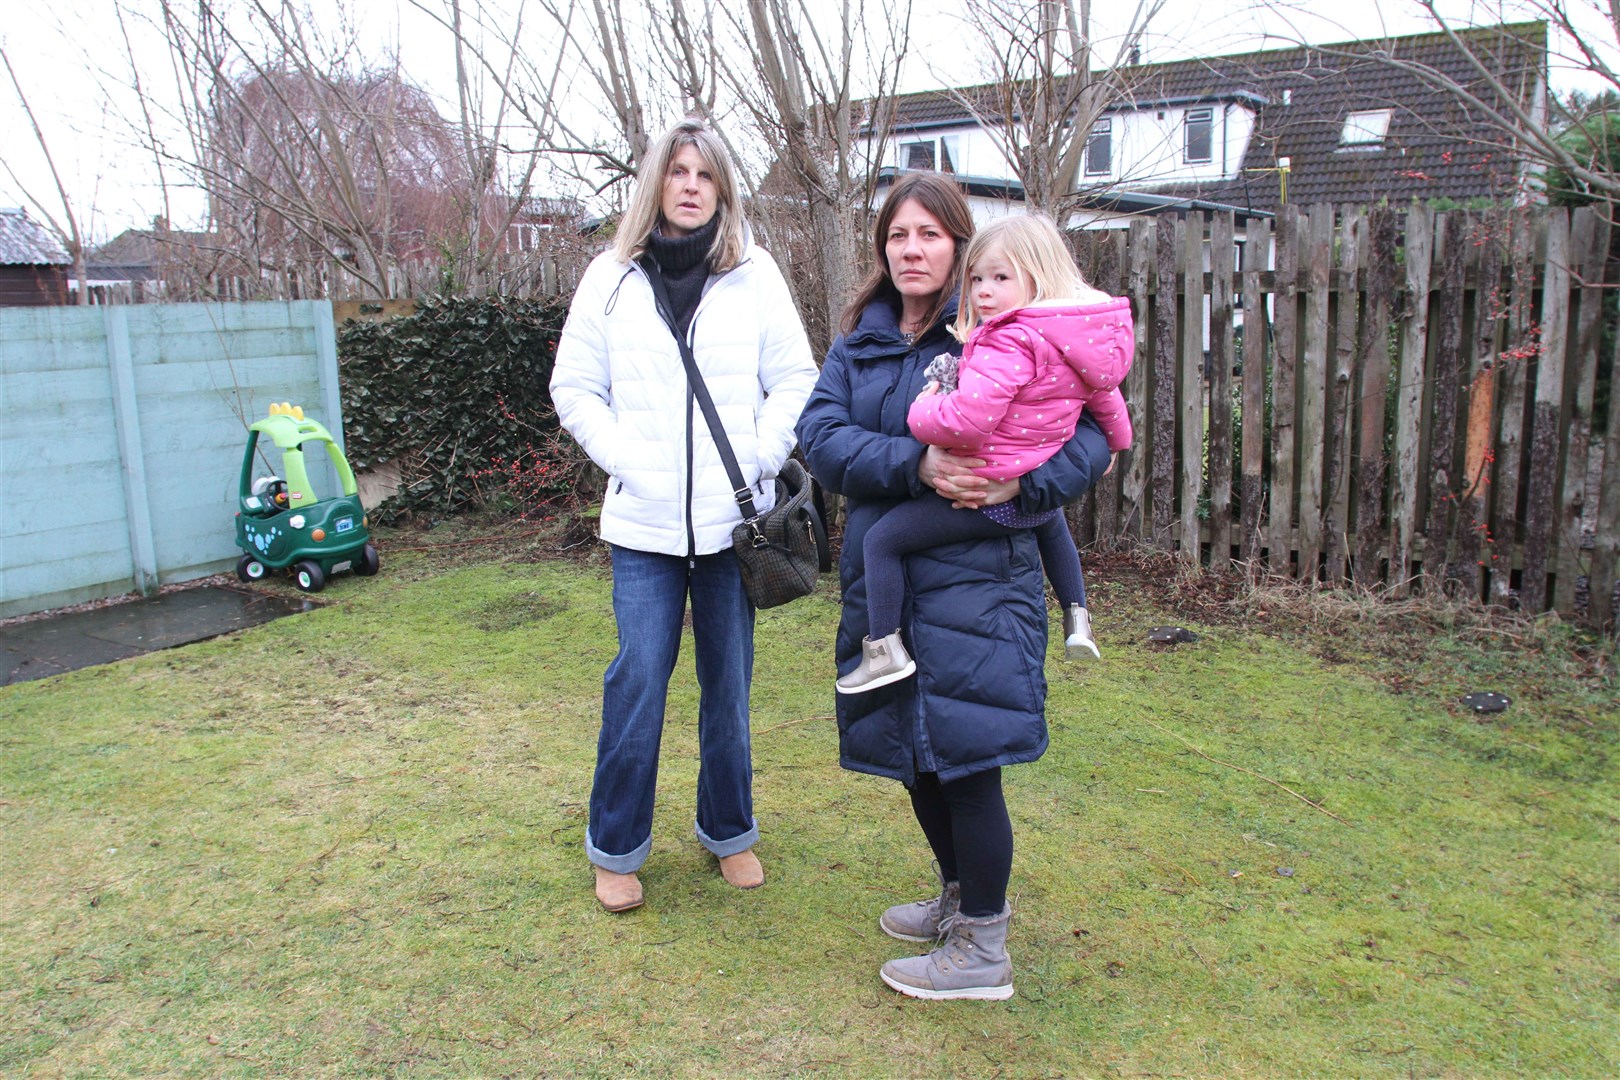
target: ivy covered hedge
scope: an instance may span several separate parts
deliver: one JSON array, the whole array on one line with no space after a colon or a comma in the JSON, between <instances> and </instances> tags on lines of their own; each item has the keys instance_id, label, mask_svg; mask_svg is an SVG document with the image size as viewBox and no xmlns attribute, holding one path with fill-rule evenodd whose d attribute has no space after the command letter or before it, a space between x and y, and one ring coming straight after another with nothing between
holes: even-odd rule
<instances>
[{"instance_id":1,"label":"ivy covered hedge","mask_svg":"<svg viewBox=\"0 0 1620 1080\"><path fill-rule=\"evenodd\" d=\"M384 518L408 514L450 514L473 505L498 505L527 512L571 493L584 466L583 456L558 427L548 393L556 346L566 314L565 302L482 297L423 300L413 315L377 322L345 321L337 335L347 457L358 471L393 463L400 469L402 491L375 510Z\"/></svg>"}]
</instances>

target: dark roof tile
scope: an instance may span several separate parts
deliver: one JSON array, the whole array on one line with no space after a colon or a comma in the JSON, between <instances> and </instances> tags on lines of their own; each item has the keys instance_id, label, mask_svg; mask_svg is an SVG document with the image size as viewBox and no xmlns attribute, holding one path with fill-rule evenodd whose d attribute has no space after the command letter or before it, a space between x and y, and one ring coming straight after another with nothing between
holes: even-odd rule
<instances>
[{"instance_id":1,"label":"dark roof tile","mask_svg":"<svg viewBox=\"0 0 1620 1080\"><path fill-rule=\"evenodd\" d=\"M1466 108L1456 96L1428 84L1418 73L1387 62L1392 59L1424 66L1468 86L1488 101L1495 100L1463 50L1443 33L1254 52L1122 68L1123 99L1109 110L1118 112L1159 102L1247 100L1259 102L1256 125L1237 178L1210 182L1130 185L1158 193L1200 198L1274 211L1281 202L1277 160L1289 157L1288 197L1291 202L1366 202L1444 196L1460 199L1503 196L1518 182L1518 171L1499 134L1478 111ZM1460 30L1458 36L1526 101L1539 90L1546 70L1547 28L1542 21ZM951 92L929 92L897 98L898 128L965 123L971 114ZM1391 108L1389 129L1381 149L1344 149L1339 144L1347 112ZM997 115L992 84L957 91L979 101L982 114Z\"/></svg>"}]
</instances>

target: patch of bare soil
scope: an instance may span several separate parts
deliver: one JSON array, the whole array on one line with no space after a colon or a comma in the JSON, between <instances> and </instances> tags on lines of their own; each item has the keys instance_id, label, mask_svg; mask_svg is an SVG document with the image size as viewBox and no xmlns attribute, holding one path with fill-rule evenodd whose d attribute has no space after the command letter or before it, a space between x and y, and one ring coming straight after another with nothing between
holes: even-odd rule
<instances>
[{"instance_id":1,"label":"patch of bare soil","mask_svg":"<svg viewBox=\"0 0 1620 1080\"><path fill-rule=\"evenodd\" d=\"M1084 568L1088 591L1103 600L1112 595L1123 601L1164 611L1179 621L1199 623L1208 626L1253 626L1255 614L1244 601L1251 587L1240 574L1217 572L1189 565L1172 555L1144 550L1123 550L1103 553L1084 553Z\"/></svg>"}]
</instances>

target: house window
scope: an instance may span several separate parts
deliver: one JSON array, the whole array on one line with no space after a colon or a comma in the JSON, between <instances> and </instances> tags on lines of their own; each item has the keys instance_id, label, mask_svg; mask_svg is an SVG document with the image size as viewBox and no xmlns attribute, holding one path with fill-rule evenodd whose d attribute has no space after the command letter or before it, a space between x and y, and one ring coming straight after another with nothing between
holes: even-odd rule
<instances>
[{"instance_id":1,"label":"house window","mask_svg":"<svg viewBox=\"0 0 1620 1080\"><path fill-rule=\"evenodd\" d=\"M1185 115L1185 127L1184 160L1188 163L1203 163L1212 161L1213 123L1213 110L1208 108L1189 110Z\"/></svg>"},{"instance_id":2,"label":"house window","mask_svg":"<svg viewBox=\"0 0 1620 1080\"><path fill-rule=\"evenodd\" d=\"M507 230L507 251L511 253L527 253L537 250L540 246L540 238L554 227L550 222L511 223Z\"/></svg>"},{"instance_id":3,"label":"house window","mask_svg":"<svg viewBox=\"0 0 1620 1080\"><path fill-rule=\"evenodd\" d=\"M901 144L901 167L910 170L931 170L935 168L935 145L932 141Z\"/></svg>"},{"instance_id":4,"label":"house window","mask_svg":"<svg viewBox=\"0 0 1620 1080\"><path fill-rule=\"evenodd\" d=\"M1353 111L1347 115L1341 135L1340 146L1344 148L1365 149L1379 149L1383 146L1388 130L1392 109Z\"/></svg>"},{"instance_id":5,"label":"house window","mask_svg":"<svg viewBox=\"0 0 1620 1080\"><path fill-rule=\"evenodd\" d=\"M1111 147L1112 119L1101 119L1093 123L1085 148L1085 173L1089 176L1105 176L1111 173Z\"/></svg>"},{"instance_id":6,"label":"house window","mask_svg":"<svg viewBox=\"0 0 1620 1080\"><path fill-rule=\"evenodd\" d=\"M904 143L900 144L900 166L907 170L935 170L952 174L957 171L959 156L959 136L943 136L937 139Z\"/></svg>"},{"instance_id":7,"label":"house window","mask_svg":"<svg viewBox=\"0 0 1620 1080\"><path fill-rule=\"evenodd\" d=\"M534 244L534 237L528 226L521 224L513 224L508 227L508 239L507 243L508 251L515 252L527 252L533 250Z\"/></svg>"}]
</instances>

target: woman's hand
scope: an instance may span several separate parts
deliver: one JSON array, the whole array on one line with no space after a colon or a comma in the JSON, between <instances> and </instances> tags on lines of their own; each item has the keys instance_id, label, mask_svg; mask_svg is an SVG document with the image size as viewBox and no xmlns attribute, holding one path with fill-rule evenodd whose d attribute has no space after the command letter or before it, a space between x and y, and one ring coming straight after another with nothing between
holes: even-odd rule
<instances>
[{"instance_id":1,"label":"woman's hand","mask_svg":"<svg viewBox=\"0 0 1620 1080\"><path fill-rule=\"evenodd\" d=\"M971 471L984 465L985 460L975 457L958 457L939 447L930 445L919 462L918 473L923 483L931 487L940 495L951 500L955 508L973 508L1005 502L1017 495L1020 487L1018 481L991 481Z\"/></svg>"},{"instance_id":2,"label":"woman's hand","mask_svg":"<svg viewBox=\"0 0 1620 1080\"><path fill-rule=\"evenodd\" d=\"M1000 504L1011 500L1019 494L1021 487L1020 482L1016 479L997 481L986 481L985 496L980 505L985 506Z\"/></svg>"}]
</instances>

